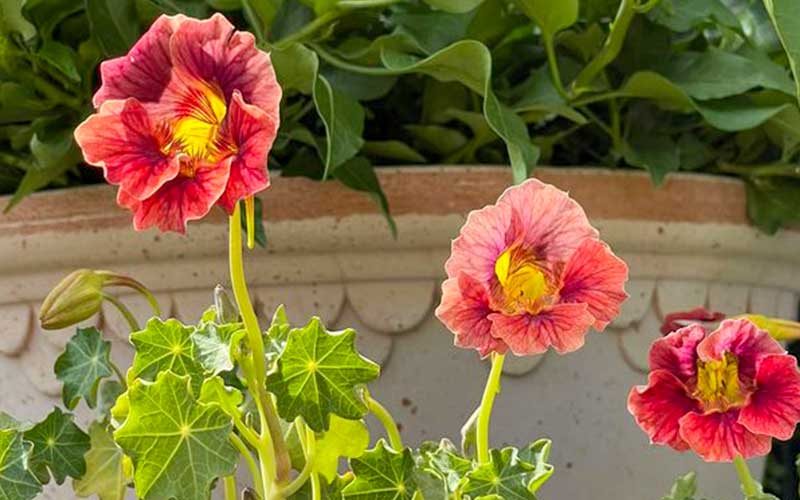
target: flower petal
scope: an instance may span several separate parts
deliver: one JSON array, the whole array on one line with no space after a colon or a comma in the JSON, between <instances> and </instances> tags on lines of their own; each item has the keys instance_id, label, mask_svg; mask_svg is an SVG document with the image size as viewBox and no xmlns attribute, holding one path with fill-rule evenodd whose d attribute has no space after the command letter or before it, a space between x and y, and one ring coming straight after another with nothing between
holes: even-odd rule
<instances>
[{"instance_id":1,"label":"flower petal","mask_svg":"<svg viewBox=\"0 0 800 500\"><path fill-rule=\"evenodd\" d=\"M737 422L739 410L730 410L724 413L714 412L706 414L690 413L681 418L679 424L681 437L705 462L730 462L739 454L745 459L768 454L771 448L771 436L753 433Z\"/></svg>"},{"instance_id":2,"label":"flower petal","mask_svg":"<svg viewBox=\"0 0 800 500\"><path fill-rule=\"evenodd\" d=\"M755 380L756 388L748 403L740 412L739 422L753 433L769 435L782 440L788 440L794 433L795 428L800 418L800 374L798 370L796 358L789 355L781 354L768 356L762 359L758 366Z\"/></svg>"},{"instance_id":3,"label":"flower petal","mask_svg":"<svg viewBox=\"0 0 800 500\"><path fill-rule=\"evenodd\" d=\"M697 402L691 398L683 382L667 370L655 370L650 373L647 386L637 386L632 388L628 398L628 410L634 417L637 423L650 438L652 444L667 445L679 451L684 451L690 447L680 436L679 423L680 419L689 412L693 412L699 409Z\"/></svg>"},{"instance_id":4,"label":"flower petal","mask_svg":"<svg viewBox=\"0 0 800 500\"><path fill-rule=\"evenodd\" d=\"M698 355L703 361L720 360L727 351L737 356L739 373L746 383L754 379L758 362L764 357L771 354L784 354L784 350L778 342L771 338L767 332L759 329L751 322L745 319L730 319L722 322L719 327L698 345Z\"/></svg>"},{"instance_id":5,"label":"flower petal","mask_svg":"<svg viewBox=\"0 0 800 500\"><path fill-rule=\"evenodd\" d=\"M493 312L489 317L492 322L492 336L503 340L515 355L520 356L545 352L551 345L556 351L562 354L574 351L583 346L586 333L594 322L594 317L589 313L587 304L562 304L551 306L535 315L524 314L509 316Z\"/></svg>"},{"instance_id":6,"label":"flower petal","mask_svg":"<svg viewBox=\"0 0 800 500\"><path fill-rule=\"evenodd\" d=\"M521 243L527 248L534 250L538 259L542 260L566 262L585 238L597 238L599 233L590 225L582 207L565 192L535 179L529 179L521 184L508 189L499 197L498 204L510 207L514 215L514 225L520 225L512 231L522 235Z\"/></svg>"},{"instance_id":7,"label":"flower petal","mask_svg":"<svg viewBox=\"0 0 800 500\"><path fill-rule=\"evenodd\" d=\"M223 91L227 100L231 99L233 92L237 90L241 92L245 102L256 105L268 114L273 123L277 128L281 90L268 54L256 48L252 33L235 31L234 26L222 15L218 13L206 20L191 19L179 26L172 39L171 48L172 59L177 69L193 78L216 82Z\"/></svg>"},{"instance_id":8,"label":"flower petal","mask_svg":"<svg viewBox=\"0 0 800 500\"><path fill-rule=\"evenodd\" d=\"M511 213L508 206L491 205L481 209L470 212L466 222L462 228L458 237L453 240L452 244L451 255L445 264L445 268L449 277L455 277L462 273L468 274L479 282L489 284L494 277L496 260L506 248L506 232L510 223Z\"/></svg>"},{"instance_id":9,"label":"flower petal","mask_svg":"<svg viewBox=\"0 0 800 500\"><path fill-rule=\"evenodd\" d=\"M229 158L217 164L204 164L198 165L192 177L179 176L165 184L151 197L141 201L135 208L134 227L138 232L156 225L161 231L173 231L181 233L185 233L187 221L203 218L214 205L224 190L229 176L231 159Z\"/></svg>"},{"instance_id":10,"label":"flower petal","mask_svg":"<svg viewBox=\"0 0 800 500\"><path fill-rule=\"evenodd\" d=\"M231 172L226 189L218 202L228 213L232 213L236 203L240 200L267 188L269 184L267 165L267 158L277 132L277 123L258 107L245 103L240 93L235 91L226 116L223 133L237 150L231 166Z\"/></svg>"},{"instance_id":11,"label":"flower petal","mask_svg":"<svg viewBox=\"0 0 800 500\"><path fill-rule=\"evenodd\" d=\"M605 243L598 240L586 238L569 259L563 277L563 286L560 292L562 302L573 303L586 303L590 313L595 317L594 328L601 332L615 316L619 314L620 305L628 296L624 289L624 285L628 278L628 266L612 252Z\"/></svg>"},{"instance_id":12,"label":"flower petal","mask_svg":"<svg viewBox=\"0 0 800 500\"><path fill-rule=\"evenodd\" d=\"M654 341L649 352L649 363L651 371L660 370L667 370L685 383L697 376L697 345L706 337L706 330L702 325L694 324L680 329Z\"/></svg>"},{"instance_id":13,"label":"flower petal","mask_svg":"<svg viewBox=\"0 0 800 500\"><path fill-rule=\"evenodd\" d=\"M492 312L489 308L489 295L485 288L471 277L463 273L457 278L448 278L442 285L442 300L435 312L436 316L455 334L455 344L461 347L477 349L483 358L493 352L504 353L507 349L506 344L491 335L491 323L487 316Z\"/></svg>"},{"instance_id":14,"label":"flower petal","mask_svg":"<svg viewBox=\"0 0 800 500\"><path fill-rule=\"evenodd\" d=\"M178 26L188 19L181 15L171 17L162 14L152 25L144 35L137 41L126 55L102 62L100 66L102 85L93 97L93 104L96 108L106 101L112 99L136 98L142 102L157 102L170 80L172 65L169 48L169 41Z\"/></svg>"},{"instance_id":15,"label":"flower petal","mask_svg":"<svg viewBox=\"0 0 800 500\"><path fill-rule=\"evenodd\" d=\"M165 183L176 176L179 171L179 165L176 159L168 157L161 152L159 141L147 112L138 100L132 98L124 101L106 101L101 107L98 113L90 116L75 129L75 139L82 150L86 163L103 168L105 177L109 183L118 185L129 194L139 199L148 198Z\"/></svg>"}]
</instances>

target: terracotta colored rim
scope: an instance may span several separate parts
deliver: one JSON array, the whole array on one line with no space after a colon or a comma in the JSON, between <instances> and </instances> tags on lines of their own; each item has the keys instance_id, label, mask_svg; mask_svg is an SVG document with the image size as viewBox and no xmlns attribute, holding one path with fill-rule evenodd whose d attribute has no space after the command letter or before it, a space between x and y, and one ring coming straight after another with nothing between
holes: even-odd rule
<instances>
[{"instance_id":1,"label":"terracotta colored rim","mask_svg":"<svg viewBox=\"0 0 800 500\"><path fill-rule=\"evenodd\" d=\"M741 181L713 176L686 174L670 175L662 187L654 187L645 172L584 168L539 168L534 175L567 191L582 204L591 218L681 222L746 224L745 190ZM507 167L441 167L381 168L379 177L394 215L440 215L467 212L491 203L511 184L511 173ZM84 228L88 222L93 228L130 226L131 218L128 212L116 206L112 186L101 185L37 193L25 200L8 214L0 216L0 229L25 233L59 227L79 219ZM270 221L293 220L379 213L376 204L369 196L348 189L336 182L319 182L303 178L274 177L271 188L262 194L265 218ZM219 224L224 218L223 211L216 210L206 221ZM9 198L0 196L0 207L6 206Z\"/></svg>"}]
</instances>

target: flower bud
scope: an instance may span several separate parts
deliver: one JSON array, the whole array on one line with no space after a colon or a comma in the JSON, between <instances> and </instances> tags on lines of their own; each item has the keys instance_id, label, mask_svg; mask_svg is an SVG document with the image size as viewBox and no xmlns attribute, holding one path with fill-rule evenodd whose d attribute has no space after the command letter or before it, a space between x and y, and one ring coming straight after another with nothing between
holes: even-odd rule
<instances>
[{"instance_id":1,"label":"flower bud","mask_svg":"<svg viewBox=\"0 0 800 500\"><path fill-rule=\"evenodd\" d=\"M42 328L50 330L65 328L90 318L99 311L103 300L103 287L111 277L110 273L103 271L95 271L87 269L81 269L73 272L63 279L46 297L41 307L39 316Z\"/></svg>"},{"instance_id":2,"label":"flower bud","mask_svg":"<svg viewBox=\"0 0 800 500\"><path fill-rule=\"evenodd\" d=\"M781 341L800 340L800 323L792 321L769 317L762 315L748 314L741 316L754 324L760 329L765 331L776 340Z\"/></svg>"},{"instance_id":3,"label":"flower bud","mask_svg":"<svg viewBox=\"0 0 800 500\"><path fill-rule=\"evenodd\" d=\"M223 286L218 284L214 290L214 304L216 312L216 318L218 323L231 323L239 320L239 312L237 307L230 298Z\"/></svg>"}]
</instances>

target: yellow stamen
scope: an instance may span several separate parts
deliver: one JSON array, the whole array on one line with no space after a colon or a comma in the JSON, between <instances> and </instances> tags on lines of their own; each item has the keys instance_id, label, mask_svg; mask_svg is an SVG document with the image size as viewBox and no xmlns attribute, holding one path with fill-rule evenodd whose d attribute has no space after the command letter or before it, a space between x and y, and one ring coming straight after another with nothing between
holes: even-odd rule
<instances>
[{"instance_id":1,"label":"yellow stamen","mask_svg":"<svg viewBox=\"0 0 800 500\"><path fill-rule=\"evenodd\" d=\"M182 152L196 158L204 158L211 159L218 154L216 143L219 130L228 108L220 91L210 86L203 85L193 90L187 98L187 102L183 107L186 111L186 115L178 119L175 124L172 135L172 142L180 145Z\"/></svg>"},{"instance_id":2,"label":"yellow stamen","mask_svg":"<svg viewBox=\"0 0 800 500\"><path fill-rule=\"evenodd\" d=\"M506 304L513 309L523 309L532 312L540 303L542 298L549 294L549 285L547 277L543 271L532 262L519 256L518 252L512 247L504 251L495 262L495 274L503 290Z\"/></svg>"},{"instance_id":3,"label":"yellow stamen","mask_svg":"<svg viewBox=\"0 0 800 500\"><path fill-rule=\"evenodd\" d=\"M715 360L706 362L698 361L698 369L696 395L708 406L723 409L740 404L744 399L741 389L738 374L738 361L735 355L731 353L726 353L721 360Z\"/></svg>"}]
</instances>

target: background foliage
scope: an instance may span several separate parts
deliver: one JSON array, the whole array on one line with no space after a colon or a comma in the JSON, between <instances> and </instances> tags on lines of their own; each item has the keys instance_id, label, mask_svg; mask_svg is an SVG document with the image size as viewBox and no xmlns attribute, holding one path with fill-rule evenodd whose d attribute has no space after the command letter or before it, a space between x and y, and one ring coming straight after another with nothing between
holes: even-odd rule
<instances>
[{"instance_id":1,"label":"background foliage","mask_svg":"<svg viewBox=\"0 0 800 500\"><path fill-rule=\"evenodd\" d=\"M82 158L72 139L72 130L90 111L90 97L97 84L97 65L102 59L124 54L156 15L182 12L200 18L220 10L241 28L253 31L263 49L270 50L285 92L280 131L269 166L286 174L332 179L370 194L387 213L388 206L372 167L383 164L468 163L511 164L516 180L528 175L536 164L643 168L658 185L670 171L697 171L742 177L747 182L750 217L770 233L800 215L800 115L797 78L792 76L800 59L800 4L787 0L353 0L0 0L0 193L15 193L14 202L43 187L98 182L99 171L80 167Z\"/></svg>"}]
</instances>

